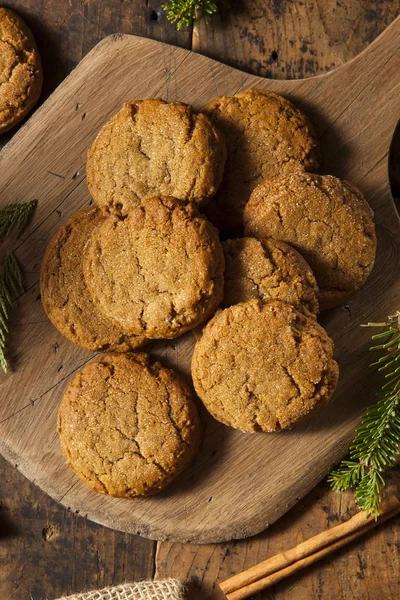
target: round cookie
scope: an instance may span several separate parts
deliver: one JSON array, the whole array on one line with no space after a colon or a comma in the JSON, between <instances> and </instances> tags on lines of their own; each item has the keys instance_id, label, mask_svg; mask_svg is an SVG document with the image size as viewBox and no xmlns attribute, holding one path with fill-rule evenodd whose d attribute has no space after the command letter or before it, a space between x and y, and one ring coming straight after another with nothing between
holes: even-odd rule
<instances>
[{"instance_id":1,"label":"round cookie","mask_svg":"<svg viewBox=\"0 0 400 600\"><path fill-rule=\"evenodd\" d=\"M373 212L359 190L349 183L332 176L320 176L312 174L295 174L276 178L265 182L255 189L245 209L244 217L246 234L262 240L268 237L285 241L295 247L305 258L314 272L319 289L319 299L321 311L339 305L353 292L360 288L371 272L374 264L376 249L376 239Z\"/></svg>"},{"instance_id":2,"label":"round cookie","mask_svg":"<svg viewBox=\"0 0 400 600\"><path fill-rule=\"evenodd\" d=\"M131 498L160 492L185 469L199 448L201 437L201 426L190 388L180 375L156 362L152 362L146 353L132 354L111 354L102 356L84 367L69 385L63 398L58 413L58 429L62 451L69 465L82 480L94 491L117 497Z\"/></svg>"},{"instance_id":3,"label":"round cookie","mask_svg":"<svg viewBox=\"0 0 400 600\"><path fill-rule=\"evenodd\" d=\"M317 287L315 278L308 264L299 253L286 243L277 240L267 239L262 243L254 238L246 237L226 241L222 243L225 259L225 271L224 275L225 283L223 305L226 307L255 298L267 300L279 300L287 302L305 314L309 315L318 313Z\"/></svg>"},{"instance_id":4,"label":"round cookie","mask_svg":"<svg viewBox=\"0 0 400 600\"><path fill-rule=\"evenodd\" d=\"M206 116L197 113L189 106L182 103L168 103L160 99L137 100L124 106L101 130L88 152L87 163L87 182L92 196L103 212L126 216L131 208L138 206L143 199L158 195L167 195L201 204L206 203L215 193L221 181L226 157L225 141Z\"/></svg>"},{"instance_id":5,"label":"round cookie","mask_svg":"<svg viewBox=\"0 0 400 600\"><path fill-rule=\"evenodd\" d=\"M154 197L143 201L139 207L132 209L124 220L108 218L94 231L85 249L84 272L86 283L95 303L101 312L125 330L137 335L144 335L149 338L174 338L201 323L215 311L223 298L223 282L224 258L217 231L198 211L193 203L187 204L170 197Z\"/></svg>"},{"instance_id":6,"label":"round cookie","mask_svg":"<svg viewBox=\"0 0 400 600\"><path fill-rule=\"evenodd\" d=\"M7 131L23 119L39 99L42 87L43 76L40 56L33 36L30 30L21 18L10 9L0 7L0 134Z\"/></svg>"},{"instance_id":7,"label":"round cookie","mask_svg":"<svg viewBox=\"0 0 400 600\"><path fill-rule=\"evenodd\" d=\"M217 313L204 329L201 339L196 343L192 360L192 374L195 390L211 414L219 421L242 431L255 432L261 431L268 432L289 428L315 408L328 402L338 382L338 365L333 359L333 342L314 317L306 317L289 304L279 301L267 302L255 299L238 304Z\"/></svg>"},{"instance_id":8,"label":"round cookie","mask_svg":"<svg viewBox=\"0 0 400 600\"><path fill-rule=\"evenodd\" d=\"M203 110L224 135L226 140L228 155L222 184L216 195L207 207L205 213L214 225L225 233L240 235L243 227L243 209L253 189L265 179L287 173L306 170L315 171L318 167L318 143L311 124L306 116L288 100L277 94L266 90L250 89L231 97L219 97L207 104Z\"/></svg>"},{"instance_id":9,"label":"round cookie","mask_svg":"<svg viewBox=\"0 0 400 600\"><path fill-rule=\"evenodd\" d=\"M143 345L147 340L142 336L136 336L125 333L97 310L87 289L83 275L82 265L84 248L90 235L105 218L97 208L89 208L81 211L75 215L63 226L55 234L49 244L42 262L40 284L42 301L45 312L52 323L64 336L77 345L92 351L110 350L123 352Z\"/></svg>"}]
</instances>

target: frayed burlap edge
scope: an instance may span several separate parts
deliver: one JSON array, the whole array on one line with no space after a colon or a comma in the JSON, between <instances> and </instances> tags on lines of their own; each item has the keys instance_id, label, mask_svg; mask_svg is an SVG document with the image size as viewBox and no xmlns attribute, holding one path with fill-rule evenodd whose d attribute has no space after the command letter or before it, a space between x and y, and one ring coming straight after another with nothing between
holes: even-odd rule
<instances>
[{"instance_id":1,"label":"frayed burlap edge","mask_svg":"<svg viewBox=\"0 0 400 600\"><path fill-rule=\"evenodd\" d=\"M112 587L72 595L60 598L57 600L184 600L185 594L185 588L182 582L175 579L168 579L166 580L144 581L136 583L127 583Z\"/></svg>"}]
</instances>

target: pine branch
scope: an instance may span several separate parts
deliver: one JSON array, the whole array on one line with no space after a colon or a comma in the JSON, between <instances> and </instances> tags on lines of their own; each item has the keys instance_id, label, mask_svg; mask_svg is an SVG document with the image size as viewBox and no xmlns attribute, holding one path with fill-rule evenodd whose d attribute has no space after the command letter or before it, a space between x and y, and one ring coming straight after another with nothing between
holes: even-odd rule
<instances>
[{"instance_id":1,"label":"pine branch","mask_svg":"<svg viewBox=\"0 0 400 600\"><path fill-rule=\"evenodd\" d=\"M217 2L213 0L168 0L170 1L162 5L162 7L167 13L167 19L171 22L176 24L179 31L183 25L189 26L192 24L197 25L196 12L200 8L204 15L206 23L209 23L211 15L217 12L218 10ZM227 0L221 0L224 4L228 5Z\"/></svg>"},{"instance_id":2,"label":"pine branch","mask_svg":"<svg viewBox=\"0 0 400 600\"><path fill-rule=\"evenodd\" d=\"M9 236L11 232L14 229L18 237L26 227L37 204L37 200L33 200L31 201L19 204L12 204L0 207L0 236Z\"/></svg>"},{"instance_id":3,"label":"pine branch","mask_svg":"<svg viewBox=\"0 0 400 600\"><path fill-rule=\"evenodd\" d=\"M369 407L361 422L350 450L350 459L342 462L337 470L332 471L328 479L333 489L340 491L350 488L355 488L355 500L360 509L378 516L382 493L385 486L385 470L395 464L396 458L399 454L400 436L400 311L396 315L390 316L386 323L370 323L366 326L379 327L386 327L385 331L371 337L373 341L380 340L380 343L369 349L373 352L378 352L382 355L370 365L384 374L384 381L376 403Z\"/></svg>"},{"instance_id":4,"label":"pine branch","mask_svg":"<svg viewBox=\"0 0 400 600\"><path fill-rule=\"evenodd\" d=\"M17 293L23 289L21 268L13 252L8 251L2 265L0 273L0 366L6 374L8 367L6 358L4 353L6 336L8 332L8 324L9 312L12 306L13 298ZM28 202L17 204L12 204L0 207L0 236L9 236L14 230L18 237L24 230L28 224L35 208L37 204L37 200L33 200Z\"/></svg>"},{"instance_id":5,"label":"pine branch","mask_svg":"<svg viewBox=\"0 0 400 600\"><path fill-rule=\"evenodd\" d=\"M7 373L8 367L7 361L4 352L6 335L8 332L8 325L9 311L12 305L12 295L17 293L23 289L22 280L22 273L18 262L13 252L9 251L4 259L0 276L0 365L4 372Z\"/></svg>"}]
</instances>

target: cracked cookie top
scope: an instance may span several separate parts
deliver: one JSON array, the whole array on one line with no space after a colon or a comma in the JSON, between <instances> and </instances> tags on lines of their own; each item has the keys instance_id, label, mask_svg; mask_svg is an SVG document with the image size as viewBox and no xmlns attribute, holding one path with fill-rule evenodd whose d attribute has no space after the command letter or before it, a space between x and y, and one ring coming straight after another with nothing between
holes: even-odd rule
<instances>
[{"instance_id":1,"label":"cracked cookie top","mask_svg":"<svg viewBox=\"0 0 400 600\"><path fill-rule=\"evenodd\" d=\"M282 174L299 171L315 171L318 167L318 143L311 124L306 116L287 99L270 91L258 89L249 89L234 96L217 98L205 106L203 111L225 136L228 155L222 184L216 195L205 210L206 216L225 234L241 235L243 226L243 211L253 189L265 179Z\"/></svg>"},{"instance_id":2,"label":"cracked cookie top","mask_svg":"<svg viewBox=\"0 0 400 600\"><path fill-rule=\"evenodd\" d=\"M19 122L37 102L41 92L43 75L39 53L31 31L20 17L10 9L0 7L0 134L8 130Z\"/></svg>"},{"instance_id":3,"label":"cracked cookie top","mask_svg":"<svg viewBox=\"0 0 400 600\"><path fill-rule=\"evenodd\" d=\"M82 480L94 491L118 497L132 498L136 496L153 494L162 490L185 469L197 451L201 440L201 426L190 388L180 375L156 362L152 362L148 354L138 353L134 354L110 354L101 356L83 368L69 385L60 405L58 416L58 429L62 451L69 465Z\"/></svg>"},{"instance_id":4,"label":"cracked cookie top","mask_svg":"<svg viewBox=\"0 0 400 600\"><path fill-rule=\"evenodd\" d=\"M195 346L192 362L192 374L195 390L211 414L219 421L242 431L255 432L270 432L288 428L308 414L312 410L328 401L332 395L338 380L338 365L333 359L333 342L314 317L307 317L285 302L277 301L268 302L254 299L247 302L238 304L217 313L203 330L202 336Z\"/></svg>"},{"instance_id":5,"label":"cracked cookie top","mask_svg":"<svg viewBox=\"0 0 400 600\"><path fill-rule=\"evenodd\" d=\"M321 310L339 305L353 292L360 288L370 274L374 264L376 249L376 238L372 210L360 191L351 184L331 176L320 176L313 174L293 174L272 179L261 184L253 192L244 212L244 218L246 234L262 240L270 237L287 242L296 248L305 258L313 270L319 289L319 300Z\"/></svg>"},{"instance_id":6,"label":"cracked cookie top","mask_svg":"<svg viewBox=\"0 0 400 600\"><path fill-rule=\"evenodd\" d=\"M189 106L182 103L168 103L160 99L135 100L124 106L101 130L88 152L87 163L87 182L92 196L103 212L126 216L131 208L138 206L143 199L158 195L170 195L182 200L192 201L198 204L204 204L214 195L222 177L226 156L225 141L206 116L197 113Z\"/></svg>"},{"instance_id":7,"label":"cracked cookie top","mask_svg":"<svg viewBox=\"0 0 400 600\"><path fill-rule=\"evenodd\" d=\"M223 253L216 229L201 215L193 203L187 204L170 197L154 197L143 201L140 206L132 209L124 220L108 217L94 231L85 248L84 265L85 280L93 299L100 311L126 331L151 338L174 338L201 323L215 311L223 298L223 282L224 260Z\"/></svg>"},{"instance_id":8,"label":"cracked cookie top","mask_svg":"<svg viewBox=\"0 0 400 600\"><path fill-rule=\"evenodd\" d=\"M75 215L63 226L55 234L49 244L42 262L40 284L42 301L45 312L52 323L64 336L77 345L92 351L109 350L122 352L139 347L147 340L143 337L125 333L102 314L96 308L85 284L82 265L84 248L88 239L94 230L105 218L97 208L89 208L81 211Z\"/></svg>"},{"instance_id":9,"label":"cracked cookie top","mask_svg":"<svg viewBox=\"0 0 400 600\"><path fill-rule=\"evenodd\" d=\"M283 242L271 239L266 240L262 243L254 238L246 237L226 241L222 244L225 258L225 271L224 275L225 283L223 305L226 307L255 298L270 300L282 300L292 305L300 311L309 315L318 313L317 288L316 281L310 267L301 255L289 245Z\"/></svg>"}]
</instances>

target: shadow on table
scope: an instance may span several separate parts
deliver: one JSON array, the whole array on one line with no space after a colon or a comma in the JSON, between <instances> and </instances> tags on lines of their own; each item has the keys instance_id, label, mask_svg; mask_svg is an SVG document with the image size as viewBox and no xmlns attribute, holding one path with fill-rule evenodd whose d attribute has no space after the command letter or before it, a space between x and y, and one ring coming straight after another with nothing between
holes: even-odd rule
<instances>
[{"instance_id":1,"label":"shadow on table","mask_svg":"<svg viewBox=\"0 0 400 600\"><path fill-rule=\"evenodd\" d=\"M0 540L7 538L14 537L20 534L20 532L16 526L13 523L9 517L5 508L0 501Z\"/></svg>"}]
</instances>

